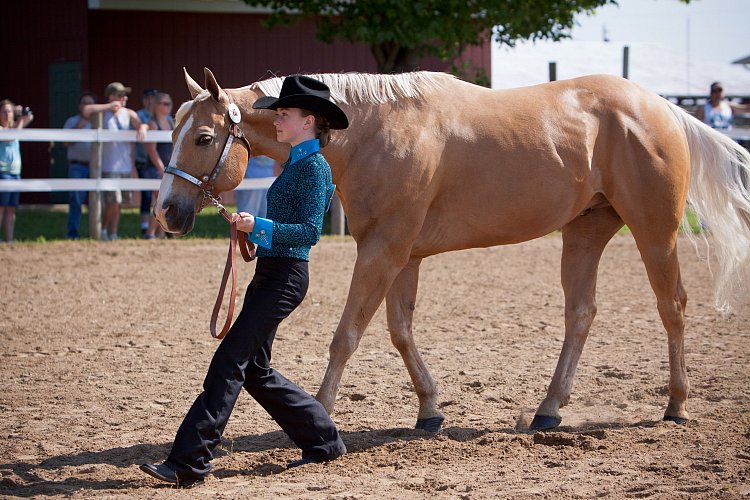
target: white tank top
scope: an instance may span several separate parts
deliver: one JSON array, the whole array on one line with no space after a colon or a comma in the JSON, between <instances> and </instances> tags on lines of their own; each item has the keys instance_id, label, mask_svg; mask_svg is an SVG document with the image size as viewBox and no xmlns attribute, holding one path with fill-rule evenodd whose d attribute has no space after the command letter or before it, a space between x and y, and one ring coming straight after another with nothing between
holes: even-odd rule
<instances>
[{"instance_id":1,"label":"white tank top","mask_svg":"<svg viewBox=\"0 0 750 500\"><path fill-rule=\"evenodd\" d=\"M721 101L718 107L714 108L710 102L704 103L704 122L713 128L722 129L727 129L731 127L733 118L732 109L726 101Z\"/></svg>"},{"instance_id":2,"label":"white tank top","mask_svg":"<svg viewBox=\"0 0 750 500\"><path fill-rule=\"evenodd\" d=\"M102 160L101 171L108 173L118 173L129 174L132 170L132 143L126 142L106 142L102 144ZM130 116L126 108L122 108L115 115L110 112L105 112L103 118L103 128L111 130L130 130Z\"/></svg>"}]
</instances>

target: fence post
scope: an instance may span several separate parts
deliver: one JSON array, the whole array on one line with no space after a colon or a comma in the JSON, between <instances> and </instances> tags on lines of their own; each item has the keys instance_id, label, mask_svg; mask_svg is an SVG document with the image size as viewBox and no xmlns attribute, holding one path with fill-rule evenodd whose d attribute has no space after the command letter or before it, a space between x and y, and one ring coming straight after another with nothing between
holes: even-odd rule
<instances>
[{"instance_id":1,"label":"fence post","mask_svg":"<svg viewBox=\"0 0 750 500\"><path fill-rule=\"evenodd\" d=\"M343 236L345 233L345 216L341 202L337 194L335 192L331 201L331 232L336 235Z\"/></svg>"},{"instance_id":2,"label":"fence post","mask_svg":"<svg viewBox=\"0 0 750 500\"><path fill-rule=\"evenodd\" d=\"M101 192L97 190L88 193L89 227L89 237L98 240L101 238L101 202L100 198ZM102 143L98 141L92 144L90 164L90 178L97 179L101 177L101 155ZM102 126L102 113L98 112L91 114L91 128L101 130Z\"/></svg>"}]
</instances>

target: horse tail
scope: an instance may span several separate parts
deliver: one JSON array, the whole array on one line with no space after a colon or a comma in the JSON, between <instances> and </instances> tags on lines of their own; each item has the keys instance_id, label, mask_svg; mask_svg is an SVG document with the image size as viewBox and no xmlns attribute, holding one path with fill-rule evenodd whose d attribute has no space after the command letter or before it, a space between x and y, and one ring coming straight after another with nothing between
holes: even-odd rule
<instances>
[{"instance_id":1,"label":"horse tail","mask_svg":"<svg viewBox=\"0 0 750 500\"><path fill-rule=\"evenodd\" d=\"M750 193L747 188L750 177L750 153L736 142L693 117L671 102L670 109L685 132L690 151L691 175L688 202L709 234L713 244L706 248L715 248L713 258L709 258L709 265L714 276L714 291L716 306L720 311L729 312L747 304L750 279ZM688 234L693 235L684 218L683 226Z\"/></svg>"}]
</instances>

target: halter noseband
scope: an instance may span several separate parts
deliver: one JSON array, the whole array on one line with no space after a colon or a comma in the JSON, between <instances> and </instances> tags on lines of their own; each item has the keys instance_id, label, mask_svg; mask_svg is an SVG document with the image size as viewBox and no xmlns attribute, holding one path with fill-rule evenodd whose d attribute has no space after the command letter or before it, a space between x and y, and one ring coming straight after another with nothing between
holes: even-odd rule
<instances>
[{"instance_id":1,"label":"halter noseband","mask_svg":"<svg viewBox=\"0 0 750 500\"><path fill-rule=\"evenodd\" d=\"M199 209L199 213L208 204L209 200L222 212L224 207L220 204L220 197L213 194L214 185L223 168L229 152L235 138L242 139L248 149L248 153L252 153L252 147L240 128L239 124L241 121L241 113L230 94L226 92L229 102L227 113L230 120L229 129L229 133L221 155L210 174L199 179L181 169L174 166L168 166L164 172L174 175L183 179L198 187L202 190L203 195Z\"/></svg>"}]
</instances>

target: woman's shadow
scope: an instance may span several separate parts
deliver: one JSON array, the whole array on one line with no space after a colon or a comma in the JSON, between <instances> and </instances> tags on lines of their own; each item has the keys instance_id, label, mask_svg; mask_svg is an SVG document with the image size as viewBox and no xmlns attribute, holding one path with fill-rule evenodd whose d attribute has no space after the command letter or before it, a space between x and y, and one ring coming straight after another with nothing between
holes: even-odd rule
<instances>
[{"instance_id":1,"label":"woman's shadow","mask_svg":"<svg viewBox=\"0 0 750 500\"><path fill-rule=\"evenodd\" d=\"M116 479L96 480L72 475L63 480L49 480L46 471L55 472L67 468L83 469L80 473L85 476L99 466L106 465L118 468L126 468L146 462L162 461L169 453L171 442L158 444L138 444L127 447L117 447L95 452L85 452L57 455L36 463L20 461L0 463L0 495L6 494L22 497L67 494L77 491L95 491L139 488L144 486L153 487L154 483L148 481ZM394 442L428 439L436 435L420 430L401 428L394 428L357 432L341 432L350 454ZM294 447L293 441L281 430L258 435L247 435L231 440L231 453L243 452L252 453ZM243 476L264 476L285 471L285 464L263 463L251 469L235 470L218 469L214 472L217 477ZM216 458L229 454L223 445L217 451Z\"/></svg>"},{"instance_id":2,"label":"woman's shadow","mask_svg":"<svg viewBox=\"0 0 750 500\"><path fill-rule=\"evenodd\" d=\"M67 494L77 491L92 491L130 489L154 486L153 482L137 480L110 479L102 480L80 478L73 475L61 481L44 479L44 471L56 472L67 467L80 468L87 465L92 467L82 469L81 474L93 472L97 466L108 465L123 469L146 462L162 461L169 453L171 442L158 444L138 444L128 447L118 447L96 452L85 452L54 456L37 463L19 461L0 464L0 493L21 497ZM441 435L457 441L469 441L480 438L489 433L516 435L528 433L511 428L481 429L458 427L449 427L436 434L421 430L405 428L393 428L341 433L349 453L357 453L394 443L431 439ZM231 440L231 453L243 452L252 453L294 447L293 443L284 432L280 430L258 435L247 435ZM262 463L253 468L238 470L217 469L214 474L218 478L236 476L265 476L286 471L284 464ZM614 427L653 426L654 422L639 422L635 424L614 425ZM229 452L222 446L217 450L216 457L226 456ZM577 433L576 429L560 428L559 431ZM613 429L613 424L603 424L604 428Z\"/></svg>"}]
</instances>

